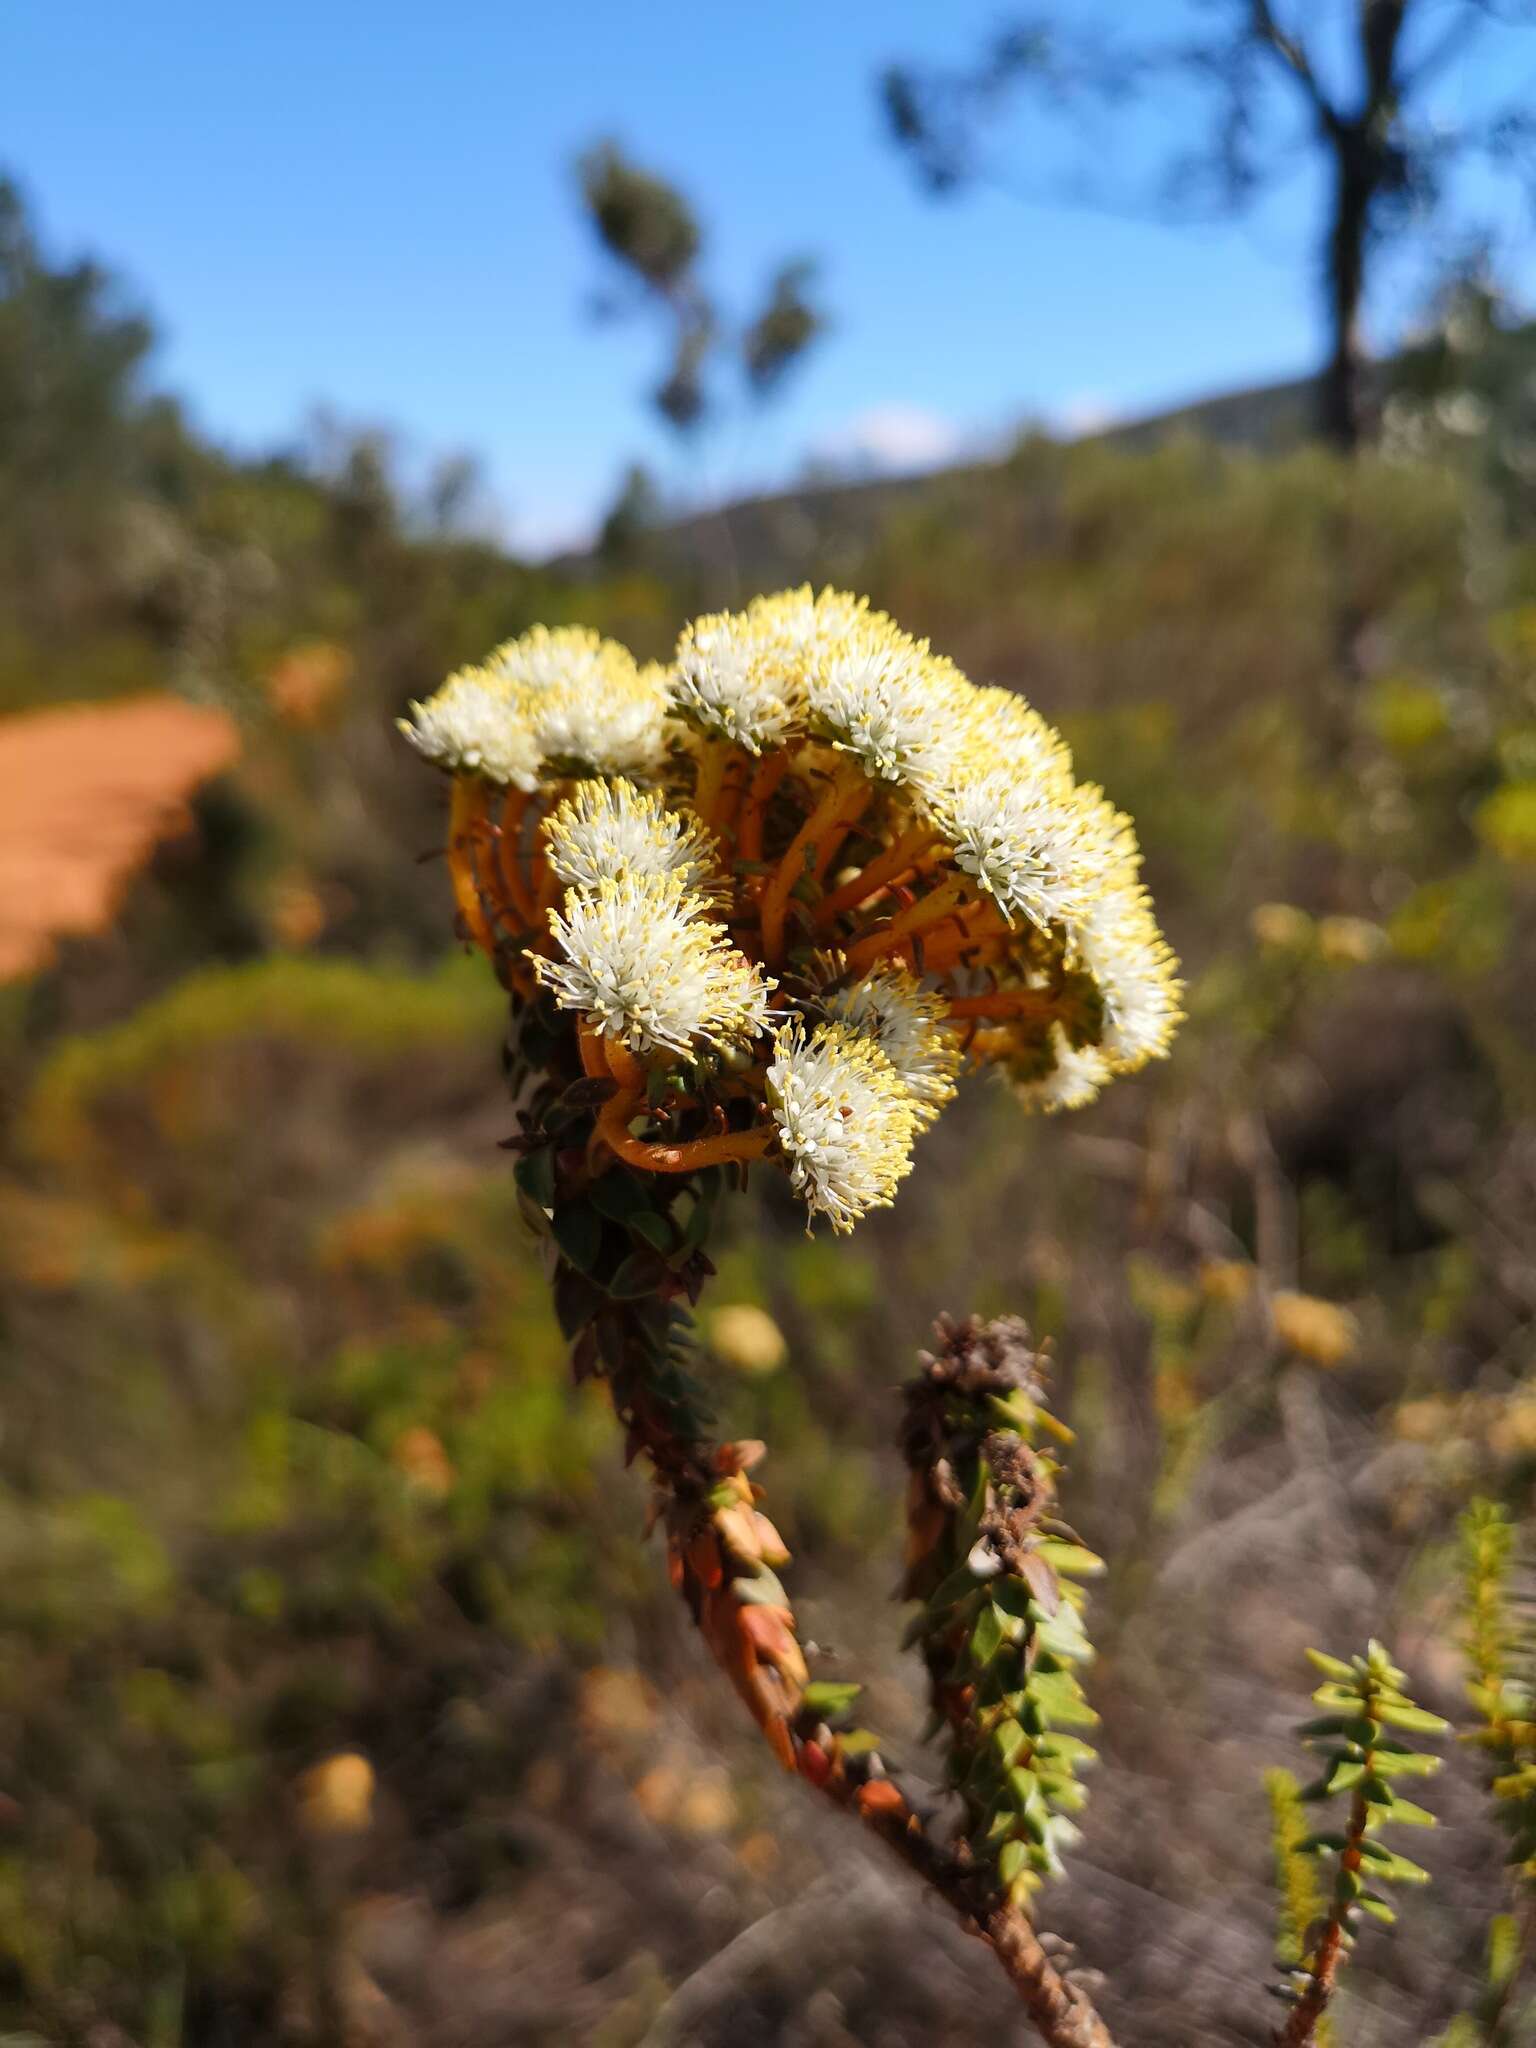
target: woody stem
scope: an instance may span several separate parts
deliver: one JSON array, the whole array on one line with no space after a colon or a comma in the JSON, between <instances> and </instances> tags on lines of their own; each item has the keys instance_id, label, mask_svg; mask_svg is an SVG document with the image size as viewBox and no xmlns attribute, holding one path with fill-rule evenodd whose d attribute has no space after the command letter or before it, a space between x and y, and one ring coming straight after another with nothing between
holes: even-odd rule
<instances>
[{"instance_id":1,"label":"woody stem","mask_svg":"<svg viewBox=\"0 0 1536 2048\"><path fill-rule=\"evenodd\" d=\"M1115 2048L1114 2040L1087 1995L1061 1975L1025 1914L978 1888L976 1866L936 1838L893 1780L834 1769L823 1747L803 1733L797 1707L799 1686L770 1685L764 1699L743 1688L735 1632L718 1624L731 1605L719 1585L722 1557L705 1498L722 1473L737 1468L708 1439L683 1397L658 1385L639 1326L653 1304L616 1301L600 1313L610 1326L608 1343L591 1349L614 1361L603 1369L632 1454L645 1453L665 1501L672 1583L687 1600L712 1654L751 1708L776 1754L842 1812L861 1821L992 1950L1047 2048ZM794 1616L787 1606L777 1611L782 1630L793 1648Z\"/></svg>"},{"instance_id":2,"label":"woody stem","mask_svg":"<svg viewBox=\"0 0 1536 2048\"><path fill-rule=\"evenodd\" d=\"M1291 2011L1283 2030L1275 2037L1276 2048L1313 2048L1317 2028L1331 2000L1344 1951L1344 1906L1336 1899L1311 1960L1307 1988ZM1363 1861L1362 1848L1368 1821L1368 1809L1363 1793L1357 1792L1353 1798L1345 1845L1340 1854L1340 1872L1354 1876Z\"/></svg>"}]
</instances>

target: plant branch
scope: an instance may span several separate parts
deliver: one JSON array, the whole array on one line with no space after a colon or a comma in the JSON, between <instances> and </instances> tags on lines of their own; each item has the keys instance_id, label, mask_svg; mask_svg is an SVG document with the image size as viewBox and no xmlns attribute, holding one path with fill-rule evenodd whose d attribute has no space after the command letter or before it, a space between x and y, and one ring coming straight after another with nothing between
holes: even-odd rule
<instances>
[{"instance_id":1,"label":"plant branch","mask_svg":"<svg viewBox=\"0 0 1536 2048\"><path fill-rule=\"evenodd\" d=\"M790 1558L748 1475L763 1455L762 1444L712 1441L686 1357L689 1323L682 1301L694 1302L711 1267L704 1253L714 1176L648 1175L610 1190L580 1134L600 1129L607 1143L616 1105L636 1099L620 1081L593 1121L594 1045L578 1045L571 1032L564 1092L552 1076L527 1118L518 1177L550 1239L555 1300L578 1378L602 1377L626 1434L628 1457L645 1456L657 1489L656 1521L665 1532L670 1576L713 1656L748 1708L781 1765L866 1826L992 1950L1048 2048L1115 2048L1110 2034L1085 1993L1060 1972L1029 1920L963 1838L944 1842L887 1771L870 1736L854 1742L844 1723L858 1686L812 1682L800 1647L792 1605L775 1571ZM630 1277L646 1257L654 1259L654 1285L637 1293ZM587 1215L602 1220L593 1236L572 1225ZM682 1222L678 1202L691 1194L692 1204ZM955 1326L973 1338L981 1325Z\"/></svg>"}]
</instances>

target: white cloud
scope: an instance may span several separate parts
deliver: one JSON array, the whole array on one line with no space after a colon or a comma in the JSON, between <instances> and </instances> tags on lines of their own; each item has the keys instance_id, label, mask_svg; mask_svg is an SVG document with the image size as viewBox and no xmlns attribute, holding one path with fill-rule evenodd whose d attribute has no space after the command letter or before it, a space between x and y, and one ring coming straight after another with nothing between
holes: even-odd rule
<instances>
[{"instance_id":1,"label":"white cloud","mask_svg":"<svg viewBox=\"0 0 1536 2048\"><path fill-rule=\"evenodd\" d=\"M927 408L897 400L869 407L819 441L814 454L824 459L893 471L918 470L935 466L956 457L962 445L962 434L954 422Z\"/></svg>"},{"instance_id":2,"label":"white cloud","mask_svg":"<svg viewBox=\"0 0 1536 2048\"><path fill-rule=\"evenodd\" d=\"M546 504L535 503L516 509L503 522L503 540L513 553L530 560L542 560L570 552L583 552L592 545L602 515L552 500Z\"/></svg>"},{"instance_id":3,"label":"white cloud","mask_svg":"<svg viewBox=\"0 0 1536 2048\"><path fill-rule=\"evenodd\" d=\"M1067 438L1075 438L1100 432L1113 424L1117 416L1116 408L1101 394L1089 391L1077 394L1064 401L1053 413L1051 423L1056 431Z\"/></svg>"}]
</instances>

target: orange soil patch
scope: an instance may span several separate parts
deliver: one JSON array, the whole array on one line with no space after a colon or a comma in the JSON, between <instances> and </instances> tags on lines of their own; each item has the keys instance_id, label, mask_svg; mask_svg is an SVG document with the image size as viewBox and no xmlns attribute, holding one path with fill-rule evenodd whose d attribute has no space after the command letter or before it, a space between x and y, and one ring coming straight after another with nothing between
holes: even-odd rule
<instances>
[{"instance_id":1,"label":"orange soil patch","mask_svg":"<svg viewBox=\"0 0 1536 2048\"><path fill-rule=\"evenodd\" d=\"M60 935L98 932L112 921L128 881L161 840L187 829L189 797L199 784L232 763L239 750L238 730L227 714L158 694L115 704L75 706L0 719L0 981L31 974L48 965Z\"/></svg>"}]
</instances>

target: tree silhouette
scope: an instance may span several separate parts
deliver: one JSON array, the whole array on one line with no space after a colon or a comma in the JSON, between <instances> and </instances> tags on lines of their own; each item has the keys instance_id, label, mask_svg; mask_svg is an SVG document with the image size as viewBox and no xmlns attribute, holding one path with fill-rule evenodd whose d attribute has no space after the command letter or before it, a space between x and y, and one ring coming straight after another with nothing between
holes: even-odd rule
<instances>
[{"instance_id":1,"label":"tree silhouette","mask_svg":"<svg viewBox=\"0 0 1536 2048\"><path fill-rule=\"evenodd\" d=\"M761 404L776 395L791 370L825 330L826 319L811 297L816 265L804 257L786 262L771 279L761 311L734 324L716 303L699 273L705 238L688 199L668 181L634 163L615 141L601 142L578 159L577 171L585 212L613 265L618 288L599 294L593 306L600 317L620 317L640 309L659 314L668 336L668 368L651 395L653 404L672 428L685 435L700 424L716 403L709 378L716 363L726 352L735 356L748 396Z\"/></svg>"},{"instance_id":2,"label":"tree silhouette","mask_svg":"<svg viewBox=\"0 0 1536 2048\"><path fill-rule=\"evenodd\" d=\"M1516 80L1503 89L1461 73L1463 111L1449 124L1431 95L1490 31L1536 25L1533 0L1289 0L1288 17L1278 0L1188 0L1192 33L1180 39L1129 38L1083 22L1079 8L1044 8L1001 29L970 66L949 70L892 65L879 83L889 127L931 190L945 194L984 177L1016 182L986 148L989 133L1014 101L1027 95L1043 120L1073 120L1090 104L1113 111L1147 95L1194 93L1199 103L1199 140L1192 148L1174 147L1148 191L1131 194L1173 219L1240 213L1288 168L1298 141L1328 167L1328 196L1319 250L1329 351L1318 381L1318 422L1324 437L1346 453L1358 445L1365 422L1362 310L1372 258L1391 233L1428 218L1446 202L1452 172L1473 158L1520 178L1536 171L1536 115ZM1032 194L1104 204L1127 198L1126 183L1096 169L1091 174L1031 188Z\"/></svg>"}]
</instances>

